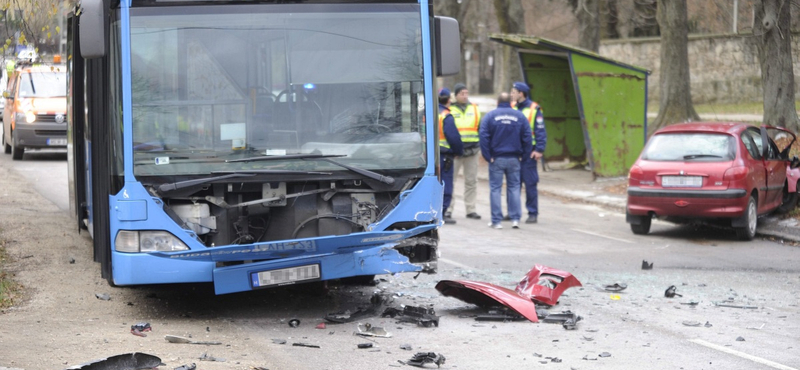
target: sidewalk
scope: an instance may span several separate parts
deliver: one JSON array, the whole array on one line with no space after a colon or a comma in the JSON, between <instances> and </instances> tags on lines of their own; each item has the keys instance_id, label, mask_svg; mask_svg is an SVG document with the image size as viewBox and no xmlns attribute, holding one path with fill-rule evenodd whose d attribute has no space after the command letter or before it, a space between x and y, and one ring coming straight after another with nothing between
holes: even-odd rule
<instances>
[{"instance_id":1,"label":"sidewalk","mask_svg":"<svg viewBox=\"0 0 800 370\"><path fill-rule=\"evenodd\" d=\"M600 178L593 180L591 172L580 167L569 169L562 169L563 164L557 163L551 163L552 170L543 172L540 165L539 172L540 180L538 187L541 196L554 196L597 205L621 213L625 213L627 181L627 177L605 178ZM793 242L800 243L800 222L793 218L782 219L774 214L758 218L757 234L763 237L772 237ZM484 194L488 197L489 190L488 181L488 165L483 159L479 159L478 181L478 194ZM463 208L463 177L459 176L456 180L456 189L454 195L457 200L455 206Z\"/></svg>"}]
</instances>

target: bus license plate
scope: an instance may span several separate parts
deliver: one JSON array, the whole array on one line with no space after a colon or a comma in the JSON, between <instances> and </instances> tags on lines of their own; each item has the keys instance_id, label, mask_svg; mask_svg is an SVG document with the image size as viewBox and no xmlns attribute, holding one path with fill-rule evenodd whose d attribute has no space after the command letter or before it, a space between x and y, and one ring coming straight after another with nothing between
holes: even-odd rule
<instances>
[{"instance_id":1,"label":"bus license plate","mask_svg":"<svg viewBox=\"0 0 800 370\"><path fill-rule=\"evenodd\" d=\"M51 138L47 140L47 145L52 146L66 146L67 144L67 139L65 138Z\"/></svg>"},{"instance_id":2,"label":"bus license plate","mask_svg":"<svg viewBox=\"0 0 800 370\"><path fill-rule=\"evenodd\" d=\"M702 176L662 176L662 187L702 187Z\"/></svg>"},{"instance_id":3,"label":"bus license plate","mask_svg":"<svg viewBox=\"0 0 800 370\"><path fill-rule=\"evenodd\" d=\"M284 285L307 281L316 280L320 279L320 266L317 264L288 268L251 273L251 280L254 288L279 285Z\"/></svg>"}]
</instances>

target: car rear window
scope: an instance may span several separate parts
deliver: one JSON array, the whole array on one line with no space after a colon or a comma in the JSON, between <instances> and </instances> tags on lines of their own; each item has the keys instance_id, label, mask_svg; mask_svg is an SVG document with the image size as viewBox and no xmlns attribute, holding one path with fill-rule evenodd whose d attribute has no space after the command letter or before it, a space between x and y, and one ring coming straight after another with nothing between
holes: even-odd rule
<instances>
[{"instance_id":1,"label":"car rear window","mask_svg":"<svg viewBox=\"0 0 800 370\"><path fill-rule=\"evenodd\" d=\"M726 134L702 133L667 133L655 135L648 142L642 154L642 159L654 161L703 161L710 162L729 161L734 159L736 154L734 137Z\"/></svg>"}]
</instances>

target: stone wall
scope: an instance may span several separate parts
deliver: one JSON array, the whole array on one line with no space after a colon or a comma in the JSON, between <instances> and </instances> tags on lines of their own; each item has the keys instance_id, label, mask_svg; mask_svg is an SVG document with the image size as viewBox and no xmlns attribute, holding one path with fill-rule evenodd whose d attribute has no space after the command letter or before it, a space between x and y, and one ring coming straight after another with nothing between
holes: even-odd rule
<instances>
[{"instance_id":1,"label":"stone wall","mask_svg":"<svg viewBox=\"0 0 800 370\"><path fill-rule=\"evenodd\" d=\"M694 103L731 103L763 101L762 84L755 37L751 34L740 34L736 35L714 35L690 36L688 47L691 81L691 92ZM644 38L603 41L599 51L601 55L651 70L652 74L648 77L648 101L659 102L660 38ZM800 97L800 55L800 33L793 33L792 44L796 96Z\"/></svg>"}]
</instances>

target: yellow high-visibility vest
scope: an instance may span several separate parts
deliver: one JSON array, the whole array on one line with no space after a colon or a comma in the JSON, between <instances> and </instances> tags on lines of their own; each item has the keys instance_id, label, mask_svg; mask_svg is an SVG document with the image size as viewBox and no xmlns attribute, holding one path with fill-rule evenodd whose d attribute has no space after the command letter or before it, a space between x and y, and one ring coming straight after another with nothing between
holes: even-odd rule
<instances>
[{"instance_id":1,"label":"yellow high-visibility vest","mask_svg":"<svg viewBox=\"0 0 800 370\"><path fill-rule=\"evenodd\" d=\"M467 143L479 141L479 133L480 113L476 104L469 104L463 112L457 105L451 105L450 111L454 119L457 128L461 136L462 142Z\"/></svg>"}]
</instances>

